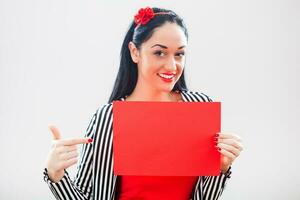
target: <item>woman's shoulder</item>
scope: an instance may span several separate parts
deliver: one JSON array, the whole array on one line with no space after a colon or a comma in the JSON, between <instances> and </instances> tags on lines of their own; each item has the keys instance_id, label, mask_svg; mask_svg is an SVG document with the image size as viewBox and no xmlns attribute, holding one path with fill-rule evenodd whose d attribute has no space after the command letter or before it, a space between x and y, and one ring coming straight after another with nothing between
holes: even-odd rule
<instances>
[{"instance_id":1,"label":"woman's shoulder","mask_svg":"<svg viewBox=\"0 0 300 200\"><path fill-rule=\"evenodd\" d=\"M101 117L99 116L103 117L108 118L106 117L111 117L112 109L112 102L110 103L106 103L99 106L94 113L94 117L97 118Z\"/></svg>"},{"instance_id":2,"label":"woman's shoulder","mask_svg":"<svg viewBox=\"0 0 300 200\"><path fill-rule=\"evenodd\" d=\"M213 101L210 96L209 97L205 91L205 93L203 92L193 90L185 89L186 90L181 90L182 95L189 101L196 102L211 102Z\"/></svg>"},{"instance_id":3,"label":"woman's shoulder","mask_svg":"<svg viewBox=\"0 0 300 200\"><path fill-rule=\"evenodd\" d=\"M99 106L97 109L95 114L97 113L98 115L104 112L104 113L108 114L106 113L110 114L112 112L113 104L114 101L124 101L125 97L125 96L118 98L115 100L111 102L105 103Z\"/></svg>"}]
</instances>

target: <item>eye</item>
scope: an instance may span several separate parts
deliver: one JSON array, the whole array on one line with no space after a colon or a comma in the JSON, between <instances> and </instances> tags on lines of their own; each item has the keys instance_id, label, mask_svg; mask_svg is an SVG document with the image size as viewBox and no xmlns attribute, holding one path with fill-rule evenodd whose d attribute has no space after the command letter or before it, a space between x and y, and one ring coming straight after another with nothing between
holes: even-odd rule
<instances>
[{"instance_id":1,"label":"eye","mask_svg":"<svg viewBox=\"0 0 300 200\"><path fill-rule=\"evenodd\" d=\"M175 55L178 56L183 57L185 54L185 52L181 52Z\"/></svg>"},{"instance_id":2,"label":"eye","mask_svg":"<svg viewBox=\"0 0 300 200\"><path fill-rule=\"evenodd\" d=\"M159 50L160 51L155 51L154 54L160 56L164 55L164 52L163 52Z\"/></svg>"}]
</instances>

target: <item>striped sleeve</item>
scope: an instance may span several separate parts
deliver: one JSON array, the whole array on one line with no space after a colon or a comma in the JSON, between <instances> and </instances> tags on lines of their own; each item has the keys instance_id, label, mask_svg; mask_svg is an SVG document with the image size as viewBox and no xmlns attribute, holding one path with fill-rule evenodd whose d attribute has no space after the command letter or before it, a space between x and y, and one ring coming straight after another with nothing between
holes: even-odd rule
<instances>
[{"instance_id":1,"label":"striped sleeve","mask_svg":"<svg viewBox=\"0 0 300 200\"><path fill-rule=\"evenodd\" d=\"M228 179L230 178L231 170L231 166L230 166L227 172L223 173L221 171L219 176L202 176L201 179L201 184L200 184L202 187L200 191L204 192L200 195L203 197L203 200L218 200L224 190Z\"/></svg>"},{"instance_id":2,"label":"striped sleeve","mask_svg":"<svg viewBox=\"0 0 300 200\"><path fill-rule=\"evenodd\" d=\"M200 180L198 184L196 186L196 191L193 196L193 200L218 200L221 195L225 187L228 180L231 176L231 165L228 170L224 173L220 172L221 173L217 176L200 176ZM189 101L196 102L213 102L213 100L207 95L206 94L197 92L189 91L185 96Z\"/></svg>"},{"instance_id":3,"label":"striped sleeve","mask_svg":"<svg viewBox=\"0 0 300 200\"><path fill-rule=\"evenodd\" d=\"M93 151L93 143L89 144L83 144L82 147L79 160L77 167L77 171L76 176L74 181L71 180L67 171L65 169L65 173L62 179L58 182L52 182L48 175L46 167L44 170L44 180L48 185L51 191L57 200L86 200L91 197L92 189L92 173ZM88 126L86 130L85 137L93 138L96 124L98 120L98 114L99 108L94 115L90 119Z\"/></svg>"}]
</instances>

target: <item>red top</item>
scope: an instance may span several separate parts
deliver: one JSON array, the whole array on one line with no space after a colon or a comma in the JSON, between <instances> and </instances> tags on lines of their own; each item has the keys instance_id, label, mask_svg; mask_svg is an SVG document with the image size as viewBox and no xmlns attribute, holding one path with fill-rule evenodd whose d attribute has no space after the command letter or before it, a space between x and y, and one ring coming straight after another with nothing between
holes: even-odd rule
<instances>
[{"instance_id":1,"label":"red top","mask_svg":"<svg viewBox=\"0 0 300 200\"><path fill-rule=\"evenodd\" d=\"M162 199L167 200L165 199L180 200L190 200L191 196L197 181L199 177L197 176L118 176L116 196L116 200L154 200L152 199L158 200Z\"/></svg>"}]
</instances>

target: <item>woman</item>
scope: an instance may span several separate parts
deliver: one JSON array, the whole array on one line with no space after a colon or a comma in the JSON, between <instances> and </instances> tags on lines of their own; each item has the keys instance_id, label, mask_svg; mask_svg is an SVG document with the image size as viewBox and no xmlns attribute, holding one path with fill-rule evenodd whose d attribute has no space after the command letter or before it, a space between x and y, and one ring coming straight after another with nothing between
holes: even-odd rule
<instances>
[{"instance_id":1,"label":"woman","mask_svg":"<svg viewBox=\"0 0 300 200\"><path fill-rule=\"evenodd\" d=\"M221 154L220 176L171 177L119 176L113 174L112 135L112 101L118 100L123 101L131 101L202 102L213 101L205 94L188 90L185 82L184 71L185 55L188 37L187 30L181 18L171 10L148 7L144 9L142 7L136 15L124 39L121 51L121 57L119 70L114 87L108 103L99 108L93 116L86 131L85 138L62 140L57 127L49 126L54 138L54 144L49 154L44 172L44 177L56 199L91 199L102 200L113 199L117 200L134 199L191 199L195 200L206 199L218 199L222 193L231 173L231 165L242 150L241 140L238 135L227 133L218 133L215 139L216 145ZM76 148L77 144L83 144L82 150L75 180L71 181L66 169L78 162Z\"/></svg>"}]
</instances>

